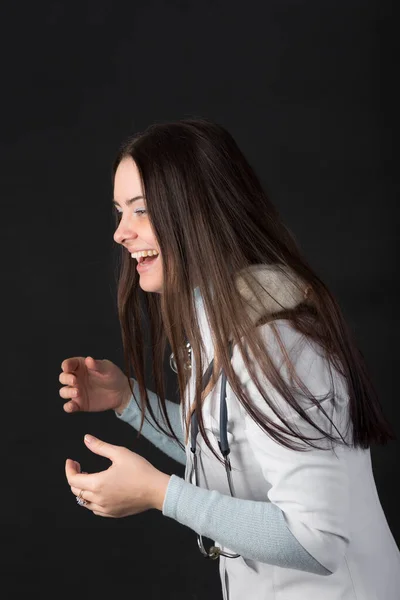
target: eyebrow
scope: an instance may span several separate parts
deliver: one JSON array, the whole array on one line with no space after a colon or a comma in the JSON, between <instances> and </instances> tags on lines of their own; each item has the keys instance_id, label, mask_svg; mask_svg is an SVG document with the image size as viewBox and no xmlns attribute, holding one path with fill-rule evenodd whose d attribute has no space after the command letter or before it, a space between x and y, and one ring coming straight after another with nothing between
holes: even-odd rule
<instances>
[{"instance_id":1,"label":"eyebrow","mask_svg":"<svg viewBox=\"0 0 400 600\"><path fill-rule=\"evenodd\" d=\"M128 206L129 206L133 203L141 199L145 200L145 197L141 195L139 195L125 201L125 205ZM114 199L113 198L112 204L115 206L120 206L118 202Z\"/></svg>"}]
</instances>

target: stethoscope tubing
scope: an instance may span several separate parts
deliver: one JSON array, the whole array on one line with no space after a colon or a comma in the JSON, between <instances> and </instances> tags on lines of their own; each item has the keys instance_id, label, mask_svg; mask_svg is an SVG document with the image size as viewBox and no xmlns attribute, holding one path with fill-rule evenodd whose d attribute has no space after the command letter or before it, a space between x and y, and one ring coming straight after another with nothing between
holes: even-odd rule
<instances>
[{"instance_id":1,"label":"stethoscope tubing","mask_svg":"<svg viewBox=\"0 0 400 600\"><path fill-rule=\"evenodd\" d=\"M220 439L218 443L224 462L230 493L233 498L234 494L231 472L231 465L229 457L230 449L228 441L227 431L228 415L226 397L226 387L227 379L224 371L222 368L222 375L220 397ZM190 476L190 482L194 472L195 484L198 487L198 476L196 446L196 442L199 428L196 414L194 410L191 417L191 449L193 461L192 470ZM212 546L208 552L204 546L201 535L197 534L198 545L201 552L206 558L215 559L221 555L230 558L237 558L241 555L224 552L218 547ZM202 389L204 390L210 378L213 369L214 359L213 359L207 369L202 380ZM230 359L232 356L233 343L229 342L229 351Z\"/></svg>"}]
</instances>

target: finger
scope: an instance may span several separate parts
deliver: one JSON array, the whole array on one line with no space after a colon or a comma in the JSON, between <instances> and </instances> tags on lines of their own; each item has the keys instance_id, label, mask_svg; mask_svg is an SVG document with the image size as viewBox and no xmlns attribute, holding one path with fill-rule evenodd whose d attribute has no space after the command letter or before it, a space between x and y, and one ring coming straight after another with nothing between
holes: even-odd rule
<instances>
[{"instance_id":1,"label":"finger","mask_svg":"<svg viewBox=\"0 0 400 600\"><path fill-rule=\"evenodd\" d=\"M73 357L71 358L66 359L61 363L61 367L62 371L67 372L72 372L76 370L78 368L79 364L79 357Z\"/></svg>"},{"instance_id":2,"label":"finger","mask_svg":"<svg viewBox=\"0 0 400 600\"><path fill-rule=\"evenodd\" d=\"M77 381L77 377L69 372L61 372L59 376L59 382L66 385L73 386Z\"/></svg>"},{"instance_id":3,"label":"finger","mask_svg":"<svg viewBox=\"0 0 400 600\"><path fill-rule=\"evenodd\" d=\"M83 504L79 504L79 506L86 508L91 511L95 514L101 516L108 517L112 516L105 512L104 507L96 503L97 502L87 500L85 497L90 496L88 495L92 493L85 490L80 494L80 490L76 488L71 488L71 489L76 497L80 497L84 502Z\"/></svg>"},{"instance_id":4,"label":"finger","mask_svg":"<svg viewBox=\"0 0 400 600\"><path fill-rule=\"evenodd\" d=\"M93 436L87 433L84 437L84 441L88 448L93 452L101 456L108 458L113 462L124 449L119 446L108 443Z\"/></svg>"},{"instance_id":5,"label":"finger","mask_svg":"<svg viewBox=\"0 0 400 600\"><path fill-rule=\"evenodd\" d=\"M66 459L65 470L66 477L68 482L71 487L73 486L81 489L93 491L95 490L98 482L98 473L86 474L80 473L76 466L75 462L71 459Z\"/></svg>"},{"instance_id":6,"label":"finger","mask_svg":"<svg viewBox=\"0 0 400 600\"><path fill-rule=\"evenodd\" d=\"M104 512L104 508L98 504L86 501L85 500L85 504L77 505L83 507L91 511L95 514L97 514L101 516L111 516Z\"/></svg>"},{"instance_id":7,"label":"finger","mask_svg":"<svg viewBox=\"0 0 400 600\"><path fill-rule=\"evenodd\" d=\"M62 398L66 398L71 399L62 406L66 412L72 412L81 410L78 400L79 398L79 391L76 387L74 388L68 387L64 387L59 390L59 394Z\"/></svg>"},{"instance_id":8,"label":"finger","mask_svg":"<svg viewBox=\"0 0 400 600\"><path fill-rule=\"evenodd\" d=\"M76 474L80 472L80 466L78 462L73 460L74 459L67 459L66 462L66 475L67 473L67 468L68 470L68 475L71 476L71 475Z\"/></svg>"},{"instance_id":9,"label":"finger","mask_svg":"<svg viewBox=\"0 0 400 600\"><path fill-rule=\"evenodd\" d=\"M79 396L79 389L76 387L66 386L59 389L59 395L63 398L74 398Z\"/></svg>"},{"instance_id":10,"label":"finger","mask_svg":"<svg viewBox=\"0 0 400 600\"><path fill-rule=\"evenodd\" d=\"M93 492L89 490L83 489L73 486L71 486L71 490L74 495L78 497L79 496L84 500L88 502L95 502L96 498L96 494Z\"/></svg>"},{"instance_id":11,"label":"finger","mask_svg":"<svg viewBox=\"0 0 400 600\"><path fill-rule=\"evenodd\" d=\"M75 402L71 401L63 405L63 407L64 411L69 413L81 411L81 409L79 405Z\"/></svg>"}]
</instances>

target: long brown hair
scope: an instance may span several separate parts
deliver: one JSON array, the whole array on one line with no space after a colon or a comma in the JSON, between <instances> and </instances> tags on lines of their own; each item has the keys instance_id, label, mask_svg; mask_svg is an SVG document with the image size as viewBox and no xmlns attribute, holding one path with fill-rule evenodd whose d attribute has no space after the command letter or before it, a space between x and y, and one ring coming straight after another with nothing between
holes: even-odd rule
<instances>
[{"instance_id":1,"label":"long brown hair","mask_svg":"<svg viewBox=\"0 0 400 600\"><path fill-rule=\"evenodd\" d=\"M276 311L266 319L273 326L273 319L289 319L297 330L319 344L331 364L341 373L346 383L349 400L349 418L352 430L351 443L340 436L343 443L367 449L371 443L384 444L395 436L383 413L363 357L335 299L304 258L292 234L282 222L277 210L269 200L256 175L230 134L221 126L204 119L191 119L155 124L131 138L121 147L113 167L113 177L122 158L131 157L137 165L146 198L148 215L161 252L163 271L163 293L145 293L140 287L138 274L129 253L123 250L120 263L117 300L124 352L125 368L132 394L131 366L139 387L142 418L139 434L147 411L165 434L179 441L171 426L165 407L165 361L168 342L175 356L180 400L183 404L190 371L185 368L185 342L190 342L195 360L195 408L201 433L210 449L219 460L207 438L202 417L201 379L207 365L202 364L201 354L204 350L195 308L194 288L200 291L212 333L216 360L212 383L216 381L222 368L239 402L264 431L282 445L295 450L308 449L293 441L300 438L307 446L318 447L311 437L302 436L292 428L263 389L256 375L257 367L297 413L328 440L339 441L331 433L320 428L303 408L269 355L258 326L246 314L244 302L235 284L233 275L253 265L273 265L293 273L308 286L312 293L293 309ZM244 391L232 367L228 351L229 339L237 345L247 368L258 390L283 425L261 413ZM151 354L153 380L165 423L158 422L148 402L145 377L145 334L149 335L148 346ZM287 355L287 366L297 384L311 402L324 412L320 402L297 379ZM149 323L149 332L143 332L143 322ZM117 227L120 218L116 212L115 223Z\"/></svg>"}]
</instances>

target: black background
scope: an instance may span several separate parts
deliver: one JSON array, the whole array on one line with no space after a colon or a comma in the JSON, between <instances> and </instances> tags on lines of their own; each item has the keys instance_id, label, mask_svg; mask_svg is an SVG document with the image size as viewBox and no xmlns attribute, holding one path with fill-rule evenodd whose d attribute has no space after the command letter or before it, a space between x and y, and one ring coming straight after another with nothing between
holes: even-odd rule
<instances>
[{"instance_id":1,"label":"black background","mask_svg":"<svg viewBox=\"0 0 400 600\"><path fill-rule=\"evenodd\" d=\"M61 362L72 355L108 358L123 368L122 346L116 309L115 260L117 249L113 239L111 165L119 145L130 134L155 122L200 115L218 121L233 134L299 242L311 264L336 296L365 356L387 416L399 434L398 382L397 222L394 141L398 132L394 19L390 2L309 0L166 2L45 2L1 4L2 127L1 131L3 276L2 469L2 582L10 585L3 598L22 598L34 594L46 599L72 593L74 598L107 598L112 593L138 598L210 599L221 597L217 563L204 561L198 551L194 532L154 511L123 519L103 519L77 506L64 475L65 458L75 458L88 472L104 469L107 463L84 447L83 436L87 431L110 443L132 447L135 432L111 413L66 415L59 395ZM396 462L399 446L397 441L372 450L374 473L381 502L397 544L400 540ZM135 448L162 471L183 475L183 468L142 439ZM175 375L168 370L168 398L177 400Z\"/></svg>"}]
</instances>

